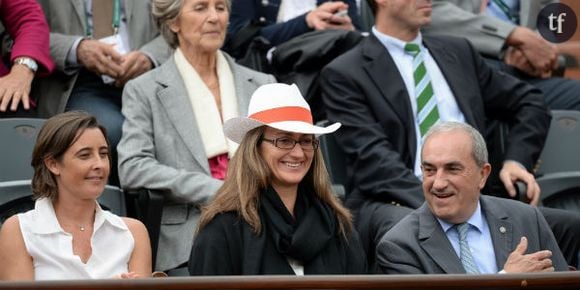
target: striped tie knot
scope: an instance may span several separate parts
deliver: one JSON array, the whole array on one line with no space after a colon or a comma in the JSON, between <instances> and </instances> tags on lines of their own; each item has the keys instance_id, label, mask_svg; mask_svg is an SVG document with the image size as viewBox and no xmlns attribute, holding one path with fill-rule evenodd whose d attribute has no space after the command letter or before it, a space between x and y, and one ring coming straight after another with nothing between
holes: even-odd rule
<instances>
[{"instance_id":1,"label":"striped tie knot","mask_svg":"<svg viewBox=\"0 0 580 290\"><path fill-rule=\"evenodd\" d=\"M469 224L467 223L459 223L461 224L456 224L455 226L459 234L460 240L465 240L467 239L467 235L469 228Z\"/></svg>"},{"instance_id":2,"label":"striped tie knot","mask_svg":"<svg viewBox=\"0 0 580 290\"><path fill-rule=\"evenodd\" d=\"M415 57L421 52L421 50L418 44L412 43L407 43L404 48L405 52Z\"/></svg>"}]
</instances>

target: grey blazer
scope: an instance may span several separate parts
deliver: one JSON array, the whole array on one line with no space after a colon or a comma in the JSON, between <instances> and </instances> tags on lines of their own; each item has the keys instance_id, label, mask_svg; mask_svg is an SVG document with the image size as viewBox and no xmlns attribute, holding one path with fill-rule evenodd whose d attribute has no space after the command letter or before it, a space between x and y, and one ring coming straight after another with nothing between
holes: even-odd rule
<instances>
[{"instance_id":1,"label":"grey blazer","mask_svg":"<svg viewBox=\"0 0 580 290\"><path fill-rule=\"evenodd\" d=\"M189 260L193 238L200 212L200 206L211 199L223 182L212 177L189 98L182 79L172 58L171 58L159 67L127 83L123 93L123 105L122 112L125 118L122 137L117 147L119 160L119 175L122 187L132 189L144 188L160 190L165 193L165 197L156 269L161 270L171 269ZM231 57L226 56L233 73L240 116L246 116L251 95L261 84L276 82L273 76L257 72L236 64Z\"/></svg>"},{"instance_id":2,"label":"grey blazer","mask_svg":"<svg viewBox=\"0 0 580 290\"><path fill-rule=\"evenodd\" d=\"M494 57L499 57L506 39L516 26L516 25L488 16L480 14L480 8L483 0L433 0L432 24L423 28L425 34L447 34L466 38L472 42L479 52ZM520 2L520 25L536 30L536 19L541 8L545 5L551 2L558 2L553 0L526 0Z\"/></svg>"},{"instance_id":3,"label":"grey blazer","mask_svg":"<svg viewBox=\"0 0 580 290\"><path fill-rule=\"evenodd\" d=\"M49 117L57 113L63 112L78 76L79 69L66 66L67 54L78 37L86 37L86 17L84 0L38 0L42 7L50 28L50 51L56 65L56 71L49 77L36 79L32 94L38 99L38 112L41 117ZM150 1L138 0L123 0L124 9L129 37L130 50L141 50L152 58L157 64L161 64L169 57L171 50L158 31L151 15L151 6Z\"/></svg>"},{"instance_id":4,"label":"grey blazer","mask_svg":"<svg viewBox=\"0 0 580 290\"><path fill-rule=\"evenodd\" d=\"M449 240L425 202L421 207L404 218L383 237L377 248L377 259L382 272L390 274L438 274L465 273L461 263ZM522 236L526 236L528 240L527 254L541 250L551 250L553 254L552 261L556 271L564 271L569 270L567 264L546 221L537 208L518 201L490 196L481 196L480 199L482 211L489 225L498 269L502 269L509 255L516 247ZM501 231L502 226L506 231Z\"/></svg>"}]
</instances>

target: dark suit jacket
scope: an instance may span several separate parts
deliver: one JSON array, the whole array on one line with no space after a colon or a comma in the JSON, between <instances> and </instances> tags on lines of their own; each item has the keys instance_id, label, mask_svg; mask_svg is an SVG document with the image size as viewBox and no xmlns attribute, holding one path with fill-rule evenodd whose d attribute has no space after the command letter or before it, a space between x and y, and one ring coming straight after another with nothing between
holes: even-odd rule
<instances>
[{"instance_id":1,"label":"dark suit jacket","mask_svg":"<svg viewBox=\"0 0 580 290\"><path fill-rule=\"evenodd\" d=\"M465 273L461 263L449 240L426 203L404 218L385 235L377 247L377 260L382 271L391 274L438 274ZM552 250L552 261L556 271L566 271L568 266L545 219L538 209L521 202L489 196L481 196L480 200L482 211L488 223L493 243L498 271L502 269L510 253L516 248L522 236L528 237L528 248L526 253L531 253L541 250ZM502 234L500 228L506 229Z\"/></svg>"},{"instance_id":2,"label":"dark suit jacket","mask_svg":"<svg viewBox=\"0 0 580 290\"><path fill-rule=\"evenodd\" d=\"M396 202L416 209L424 202L420 180L413 174L416 140L411 105L404 83L389 53L375 36L371 35L356 47L332 61L321 73L321 87L328 120L342 122L342 127L335 135L347 158L348 191L348 205L356 210L362 201L369 198L386 202ZM505 159L516 160L530 171L542 148L550 121L550 117L540 91L512 77L489 68L467 40L450 37L424 37L424 43L437 63L449 85L467 122L484 134L486 121L490 119L506 120L511 125Z\"/></svg>"},{"instance_id":3,"label":"dark suit jacket","mask_svg":"<svg viewBox=\"0 0 580 290\"><path fill-rule=\"evenodd\" d=\"M264 27L261 30L261 35L268 39L272 45L277 45L286 41L298 35L311 31L306 22L305 18L306 14L301 15L283 23L276 23L281 0L237 0L232 2L232 6L230 20L230 24L228 28L228 38L231 38L238 31L251 21L259 21L264 23ZM359 27L357 8L355 0L341 0L350 6L348 13L355 27ZM327 2L329 0L317 0L317 5Z\"/></svg>"}]
</instances>

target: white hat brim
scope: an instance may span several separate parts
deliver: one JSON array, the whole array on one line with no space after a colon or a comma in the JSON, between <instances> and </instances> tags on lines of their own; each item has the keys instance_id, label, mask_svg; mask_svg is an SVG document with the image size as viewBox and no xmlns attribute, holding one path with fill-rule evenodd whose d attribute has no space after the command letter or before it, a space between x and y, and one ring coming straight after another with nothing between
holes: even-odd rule
<instances>
[{"instance_id":1,"label":"white hat brim","mask_svg":"<svg viewBox=\"0 0 580 290\"><path fill-rule=\"evenodd\" d=\"M267 124L245 117L238 117L227 120L224 124L223 128L225 135L231 140L239 144L242 140L247 132L253 129L264 125L284 131L305 134L313 134L317 136L335 132L337 130L341 127L341 123L337 122L325 127L316 126L302 121L291 121L275 122Z\"/></svg>"}]
</instances>

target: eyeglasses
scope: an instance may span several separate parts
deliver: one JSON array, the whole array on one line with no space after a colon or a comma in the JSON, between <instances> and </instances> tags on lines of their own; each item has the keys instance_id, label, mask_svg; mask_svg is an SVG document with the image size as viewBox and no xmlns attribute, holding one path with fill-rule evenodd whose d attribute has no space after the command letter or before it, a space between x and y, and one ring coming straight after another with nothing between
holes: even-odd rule
<instances>
[{"instance_id":1,"label":"eyeglasses","mask_svg":"<svg viewBox=\"0 0 580 290\"><path fill-rule=\"evenodd\" d=\"M272 139L262 138L262 140L271 143L276 147L280 149L288 150L292 150L296 144L300 144L302 150L307 151L312 151L317 149L319 145L319 140L312 138L305 138L297 141L289 137L278 137L280 138Z\"/></svg>"}]
</instances>

